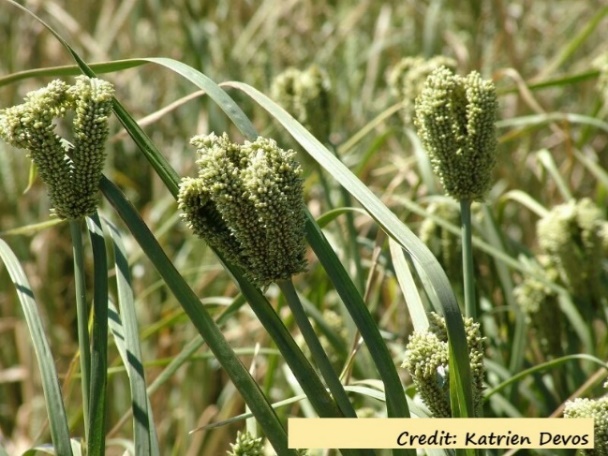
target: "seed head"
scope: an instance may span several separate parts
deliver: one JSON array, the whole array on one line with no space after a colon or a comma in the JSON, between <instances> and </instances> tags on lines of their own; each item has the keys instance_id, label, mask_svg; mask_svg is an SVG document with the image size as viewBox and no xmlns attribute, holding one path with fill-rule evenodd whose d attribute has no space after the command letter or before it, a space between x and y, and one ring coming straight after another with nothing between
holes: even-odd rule
<instances>
[{"instance_id":1,"label":"seed head","mask_svg":"<svg viewBox=\"0 0 608 456\"><path fill-rule=\"evenodd\" d=\"M221 137L212 134L207 136L196 136L191 143L197 147L199 174L196 179L186 178L182 180L179 197L179 206L188 225L200 236L242 267L253 281L264 286L274 281L289 278L305 269L305 257L304 228L306 221L302 190L301 168L294 158L295 152L281 150L273 140L260 137L254 141L239 145L230 142L225 134Z\"/></svg>"},{"instance_id":2,"label":"seed head","mask_svg":"<svg viewBox=\"0 0 608 456\"><path fill-rule=\"evenodd\" d=\"M272 97L319 140L326 143L330 133L330 85L328 75L318 66L314 65L304 71L293 68L289 68L275 78L271 88Z\"/></svg>"},{"instance_id":3,"label":"seed head","mask_svg":"<svg viewBox=\"0 0 608 456\"><path fill-rule=\"evenodd\" d=\"M447 67L440 67L432 72L416 102L414 122L419 136L429 155L432 167L437 174L447 194L458 200L478 201L483 199L491 184L491 173L496 161L496 139L495 122L497 106L495 88L491 81L483 80L477 72L473 72L465 77L454 75Z\"/></svg>"},{"instance_id":4,"label":"seed head","mask_svg":"<svg viewBox=\"0 0 608 456\"><path fill-rule=\"evenodd\" d=\"M594 418L595 445L594 449L585 449L581 450L583 454L590 456L608 456L608 395L598 399L577 398L572 401L567 401L565 405L564 414L564 418Z\"/></svg>"},{"instance_id":5,"label":"seed head","mask_svg":"<svg viewBox=\"0 0 608 456\"><path fill-rule=\"evenodd\" d=\"M235 443L230 443L231 451L227 452L227 456L262 456L265 454L261 437L255 438L248 432L237 431L237 435Z\"/></svg>"},{"instance_id":6,"label":"seed head","mask_svg":"<svg viewBox=\"0 0 608 456\"><path fill-rule=\"evenodd\" d=\"M426 79L431 74L433 70L443 66L452 70L456 69L456 61L450 58L442 56L436 56L428 59L418 56L414 57L405 57L393 67L388 76L388 83L394 96L403 102L403 106L401 113L404 122L407 126L411 124L414 116L415 101L422 90Z\"/></svg>"},{"instance_id":7,"label":"seed head","mask_svg":"<svg viewBox=\"0 0 608 456\"><path fill-rule=\"evenodd\" d=\"M602 262L605 256L606 230L606 222L603 217L602 211L587 197L578 201L572 201L555 207L537 223L537 233L540 248L551 260L557 269L562 282L571 293L581 298L599 302L603 289L601 277L602 271Z\"/></svg>"},{"instance_id":8,"label":"seed head","mask_svg":"<svg viewBox=\"0 0 608 456\"><path fill-rule=\"evenodd\" d=\"M410 338L406 348L405 360L402 366L408 370L421 397L432 413L434 417L451 417L451 409L449 391L449 362L447 329L444 318L434 313L429 314L430 325L427 332L414 332ZM483 364L483 338L480 333L480 325L469 318L465 318L464 322L473 382L473 397L475 408L479 410L482 398L484 369Z\"/></svg>"},{"instance_id":9,"label":"seed head","mask_svg":"<svg viewBox=\"0 0 608 456\"><path fill-rule=\"evenodd\" d=\"M108 132L108 120L114 91L112 85L105 81L81 76L76 79L75 85L71 86L60 80L53 81L47 87L28 93L23 104L0 111L0 137L16 148L25 149L37 167L39 174L48 187L55 214L61 218L76 219L90 214L96 210L98 200L97 190L105 158L104 147ZM54 120L64 118L69 111L74 111L73 131L74 143L70 143L56 134Z\"/></svg>"}]
</instances>

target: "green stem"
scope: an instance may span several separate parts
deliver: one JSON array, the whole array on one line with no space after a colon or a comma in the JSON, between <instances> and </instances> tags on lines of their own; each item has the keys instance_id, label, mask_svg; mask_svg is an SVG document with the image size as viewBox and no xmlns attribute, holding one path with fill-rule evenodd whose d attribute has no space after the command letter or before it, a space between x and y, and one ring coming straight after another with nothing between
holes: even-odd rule
<instances>
[{"instance_id":1,"label":"green stem","mask_svg":"<svg viewBox=\"0 0 608 456\"><path fill-rule=\"evenodd\" d=\"M475 281L473 267L472 237L471 214L471 200L460 200L461 213L462 233L463 278L464 284L465 312L466 316L475 319L477 313L476 309L475 286Z\"/></svg>"},{"instance_id":2,"label":"green stem","mask_svg":"<svg viewBox=\"0 0 608 456\"><path fill-rule=\"evenodd\" d=\"M83 244L81 229L81 220L73 220L69 222L72 240L74 263L74 271L76 298L77 320L77 327L80 356L81 377L82 402L84 421L84 431L85 441L88 441L89 435L89 422L88 424L89 410L90 372L91 366L90 343L88 327L89 314L86 296Z\"/></svg>"}]
</instances>

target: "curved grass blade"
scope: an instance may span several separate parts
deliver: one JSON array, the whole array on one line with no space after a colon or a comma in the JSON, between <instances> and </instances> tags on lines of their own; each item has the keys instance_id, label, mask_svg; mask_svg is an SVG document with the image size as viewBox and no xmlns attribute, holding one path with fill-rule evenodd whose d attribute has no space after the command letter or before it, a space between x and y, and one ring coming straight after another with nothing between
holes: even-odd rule
<instances>
[{"instance_id":1,"label":"curved grass blade","mask_svg":"<svg viewBox=\"0 0 608 456\"><path fill-rule=\"evenodd\" d=\"M590 125L599 129L605 132L608 132L608 123L592 117L578 114L555 112L551 113L539 114L517 117L509 119L504 119L496 122L496 127L500 129L507 128L522 128L533 127L537 128L553 122L568 122L574 124Z\"/></svg>"},{"instance_id":2,"label":"curved grass blade","mask_svg":"<svg viewBox=\"0 0 608 456\"><path fill-rule=\"evenodd\" d=\"M389 248L395 271L396 276L404 297L412 322L413 326L416 331L425 332L429 328L429 323L426 311L419 294L413 277L402 247L395 242L392 238L389 238Z\"/></svg>"},{"instance_id":3,"label":"curved grass blade","mask_svg":"<svg viewBox=\"0 0 608 456\"><path fill-rule=\"evenodd\" d=\"M47 341L32 290L17 258L4 240L0 239L0 257L4 263L15 286L32 340L35 353L42 379L42 385L49 419L52 441L57 454L69 456L73 455L71 445L67 418L57 374L54 363L54 359Z\"/></svg>"},{"instance_id":4,"label":"curved grass blade","mask_svg":"<svg viewBox=\"0 0 608 456\"><path fill-rule=\"evenodd\" d=\"M85 272L84 259L84 249L81 228L82 220L73 220L69 222L72 241L76 306L78 341L80 362L81 380L82 406L84 419L84 439L88 442L89 432L90 393L91 377L91 351L89 331L89 305L86 294Z\"/></svg>"},{"instance_id":5,"label":"curved grass blade","mask_svg":"<svg viewBox=\"0 0 608 456\"><path fill-rule=\"evenodd\" d=\"M586 354L574 354L572 355L568 355L539 364L520 372L517 374L504 381L498 385L485 391L484 396L484 400L486 400L492 396L505 388L526 377L535 373L544 371L552 368L556 368L567 362L577 360L587 360L599 365L608 371L608 364L600 359L594 356Z\"/></svg>"},{"instance_id":6,"label":"curved grass blade","mask_svg":"<svg viewBox=\"0 0 608 456\"><path fill-rule=\"evenodd\" d=\"M93 456L105 456L105 432L107 409L107 354L108 332L108 289L107 276L108 272L105 241L98 214L86 218L93 253L94 267L93 324L92 329L91 366L89 414L89 434L87 444L87 454Z\"/></svg>"},{"instance_id":7,"label":"curved grass blade","mask_svg":"<svg viewBox=\"0 0 608 456\"><path fill-rule=\"evenodd\" d=\"M389 236L396 240L425 271L435 290L441 304L447 327L450 350L450 372L455 374L450 376L451 393L453 400L453 413L455 417L466 417L473 416L473 402L471 388L471 378L465 332L462 316L447 277L436 259L428 249L372 192L354 176L350 170L329 151L300 124L282 108L256 89L244 83L231 82L224 85L233 87L245 93L274 117L314 159L334 177L362 205Z\"/></svg>"},{"instance_id":8,"label":"curved grass blade","mask_svg":"<svg viewBox=\"0 0 608 456\"><path fill-rule=\"evenodd\" d=\"M536 155L537 158L547 171L552 177L556 185L565 201L571 200L573 197L568 185L564 180L559 171L557 165L553 159L553 157L548 149L543 149L538 151Z\"/></svg>"},{"instance_id":9,"label":"curved grass blade","mask_svg":"<svg viewBox=\"0 0 608 456\"><path fill-rule=\"evenodd\" d=\"M558 55L554 57L551 61L544 65L540 74L536 79L542 79L546 76L556 73L558 68L562 66L582 45L589 37L599 25L606 15L608 15L608 7L605 6L598 11L584 27L580 28L579 33L574 36L566 45L560 48L561 50Z\"/></svg>"},{"instance_id":10,"label":"curved grass blade","mask_svg":"<svg viewBox=\"0 0 608 456\"><path fill-rule=\"evenodd\" d=\"M110 324L115 325L113 332L122 329L123 338L115 337L116 343L123 362L126 367L130 385L132 401L135 454L144 456L149 455L156 456L160 454L151 410L146 389L146 384L142 353L139 341L139 333L131 283L131 279L127 257L120 233L115 225L104 219L113 243L118 299L121 311L120 316L115 308L110 307Z\"/></svg>"},{"instance_id":11,"label":"curved grass blade","mask_svg":"<svg viewBox=\"0 0 608 456\"><path fill-rule=\"evenodd\" d=\"M59 66L33 69L12 73L11 74L0 78L0 87L2 87L25 79L46 77L53 76L73 76L81 74L82 72L78 65L66 65L64 66ZM90 64L90 68L97 73L109 73L127 69L143 65L148 63L140 59L126 59L114 61L95 63Z\"/></svg>"}]
</instances>

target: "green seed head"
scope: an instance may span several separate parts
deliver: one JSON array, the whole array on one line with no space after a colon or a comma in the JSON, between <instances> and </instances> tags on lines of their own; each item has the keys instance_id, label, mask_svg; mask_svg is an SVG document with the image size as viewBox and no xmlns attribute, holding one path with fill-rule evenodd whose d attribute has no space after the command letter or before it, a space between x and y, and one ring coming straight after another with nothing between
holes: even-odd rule
<instances>
[{"instance_id":1,"label":"green seed head","mask_svg":"<svg viewBox=\"0 0 608 456\"><path fill-rule=\"evenodd\" d=\"M603 287L601 281L602 262L605 255L606 233L606 224L601 210L590 200L586 198L579 201L574 201L554 207L550 212L537 223L537 232L540 249L549 256L559 272L561 280L570 292L584 299L590 299L599 302Z\"/></svg>"},{"instance_id":2,"label":"green seed head","mask_svg":"<svg viewBox=\"0 0 608 456\"><path fill-rule=\"evenodd\" d=\"M407 126L411 124L414 116L415 101L422 90L426 79L434 70L442 66L454 70L457 62L450 58L442 56L436 56L427 60L422 57L404 57L398 64L393 67L388 76L388 83L394 96L403 102L403 106L401 113L404 122Z\"/></svg>"},{"instance_id":3,"label":"green seed head","mask_svg":"<svg viewBox=\"0 0 608 456\"><path fill-rule=\"evenodd\" d=\"M53 205L55 214L61 218L75 219L94 213L98 202L97 190L105 158L104 147L108 132L108 117L111 111L114 90L110 83L82 76L76 79L75 85L71 86L62 81L57 80L52 82L46 87L27 94L23 104L0 111L0 136L14 147L27 150L44 182L48 185L50 198ZM65 117L68 111L74 111L73 132L74 144L70 143L56 134L54 120Z\"/></svg>"},{"instance_id":4,"label":"green seed head","mask_svg":"<svg viewBox=\"0 0 608 456\"><path fill-rule=\"evenodd\" d=\"M239 145L231 143L225 134L221 137L213 135L193 137L192 142L198 149L199 176L195 179L187 178L182 180L179 198L179 206L188 225L211 245L241 266L253 281L264 286L274 281L287 279L305 269L305 257L304 228L306 221L302 191L301 166L294 160L295 152L281 150L274 141L260 137L254 141Z\"/></svg>"},{"instance_id":5,"label":"green seed head","mask_svg":"<svg viewBox=\"0 0 608 456\"><path fill-rule=\"evenodd\" d=\"M414 122L419 136L429 155L431 163L447 194L458 200L478 201L483 199L491 185L491 173L496 161L496 136L495 123L497 104L495 89L491 81L483 80L477 72L473 72L465 77L454 75L447 67L440 67L432 72L416 102Z\"/></svg>"},{"instance_id":6,"label":"green seed head","mask_svg":"<svg viewBox=\"0 0 608 456\"><path fill-rule=\"evenodd\" d=\"M230 443L231 451L228 451L227 456L262 456L265 454L261 437L255 438L248 432L237 431L237 435L235 443Z\"/></svg>"},{"instance_id":7,"label":"green seed head","mask_svg":"<svg viewBox=\"0 0 608 456\"><path fill-rule=\"evenodd\" d=\"M329 138L331 125L330 104L330 85L328 75L317 66L314 65L304 71L293 68L288 69L276 77L271 88L272 97L319 140L325 143Z\"/></svg>"},{"instance_id":8,"label":"green seed head","mask_svg":"<svg viewBox=\"0 0 608 456\"><path fill-rule=\"evenodd\" d=\"M432 312L429 316L430 324L427 332L414 332L410 338L406 348L405 360L402 366L408 370L421 397L432 413L434 417L451 417L451 410L449 392L449 363L447 330L444 318ZM480 325L469 318L464 319L473 383L473 397L475 406L478 412L481 405L483 386L483 338L480 333Z\"/></svg>"},{"instance_id":9,"label":"green seed head","mask_svg":"<svg viewBox=\"0 0 608 456\"><path fill-rule=\"evenodd\" d=\"M567 401L565 405L564 414L564 418L594 418L594 426L595 440L594 438L595 449L581 450L583 454L590 456L608 456L608 395L598 399L577 398L572 401Z\"/></svg>"},{"instance_id":10,"label":"green seed head","mask_svg":"<svg viewBox=\"0 0 608 456\"><path fill-rule=\"evenodd\" d=\"M527 321L535 331L541 349L546 356L559 355L561 351L562 318L559 309L558 297L557 293L547 286L545 282L532 275L525 275L523 281L514 289L514 295L517 303L526 316ZM546 281L550 283L557 283L559 279L559 272L549 256L540 254L537 258L537 264L532 271L537 275L544 276Z\"/></svg>"}]
</instances>

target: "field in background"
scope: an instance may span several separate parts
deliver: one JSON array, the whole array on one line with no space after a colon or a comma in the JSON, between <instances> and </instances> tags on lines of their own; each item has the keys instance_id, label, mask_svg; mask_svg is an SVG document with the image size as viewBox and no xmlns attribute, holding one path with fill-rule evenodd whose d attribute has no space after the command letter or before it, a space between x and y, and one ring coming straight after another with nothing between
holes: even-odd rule
<instances>
[{"instance_id":1,"label":"field in background","mask_svg":"<svg viewBox=\"0 0 608 456\"><path fill-rule=\"evenodd\" d=\"M268 94L273 78L292 65L302 70L314 63L327 71L332 85L331 139L345 164L416 232L424 217L412 210L414 203L425 209L434 198L417 167L413 149L398 115L373 121L397 103L387 85L387 72L403 57L444 55L456 59L459 74L477 70L495 81L499 94L499 161L487 203L505 240L500 252L517 262L519 254L537 252L535 225L539 217L509 191L518 190L548 209L568 199L589 197L606 213L608 167L606 109L595 60L608 51L608 9L602 1L385 1L187 1L116 1L90 2L38 0L24 4L61 32L89 63L139 57L168 56L195 67L217 82L241 80ZM109 142L106 174L129 196L185 278L209 308L221 310L238 291L213 254L178 221L177 205L139 152L113 120L114 136ZM189 430L242 413L245 404L205 348L151 396L161 448L168 455L224 454L242 422L189 435ZM67 224L4 237L22 261L48 324L47 331L68 402L68 414L77 423L80 417L78 377L73 375L77 345L71 246ZM0 273L0 438L21 450L46 439L45 412L37 370L17 300L6 273ZM149 382L197 334L138 246L128 245L134 280L147 375ZM484 314L482 330L487 339L490 385L499 383L504 368L511 375L546 360L530 328L528 345L519 360L513 360L510 329L513 319L504 285L521 283L523 273L510 265L506 281L491 254L477 252L478 286ZM385 334L396 363L400 364L411 327L383 236L368 216L356 215L358 238L367 285L366 300ZM182 177L194 173L194 150L188 143L193 134L228 131L236 140L240 137L217 106L201 95L152 119L144 129ZM36 68L73 64L63 48L38 24L3 1L0 5L1 76ZM29 159L2 143L0 147L0 233L49 220L49 203L40 181L27 191ZM262 347L255 358L255 376L275 402L298 392L264 330L246 306L223 326L224 333L249 366L257 343ZM196 90L193 86L158 66L149 65L103 76L116 85L117 97L136 119L151 115ZM524 378L520 396L487 405L489 415L550 416L597 368L580 363L555 395L552 375ZM296 277L298 289L319 312L339 340L330 347L335 366L342 367L354 338L352 324L342 319L338 297L314 261L307 272ZM230 92L264 135L277 137L285 148L297 146L264 112L237 93ZM110 370L110 420L112 427L129 407L128 383L123 369ZM306 172L306 198L311 212L317 217L327 211L315 167L303 157ZM0 108L19 103L26 93L49 82L41 77L0 87ZM592 347L581 347L604 361L608 356L606 321L589 321L596 336ZM367 352L361 352L353 369L353 379L376 378ZM339 220L324 228L338 249L344 228ZM372 414L384 407L370 398L357 398L357 408ZM109 430L110 437L132 438L129 424ZM280 409L281 416L310 413L303 404ZM274 287L267 292L276 306L285 307ZM600 379L586 392L592 398L602 392ZM460 277L450 277L458 294ZM110 363L117 360L116 350L110 347ZM482 227L476 234L491 243ZM288 311L284 311L287 324L293 325Z\"/></svg>"}]
</instances>

